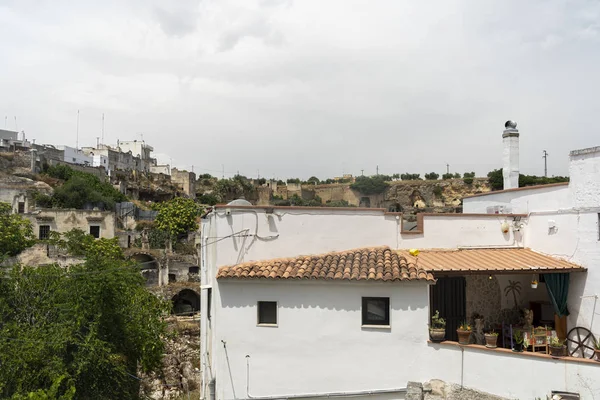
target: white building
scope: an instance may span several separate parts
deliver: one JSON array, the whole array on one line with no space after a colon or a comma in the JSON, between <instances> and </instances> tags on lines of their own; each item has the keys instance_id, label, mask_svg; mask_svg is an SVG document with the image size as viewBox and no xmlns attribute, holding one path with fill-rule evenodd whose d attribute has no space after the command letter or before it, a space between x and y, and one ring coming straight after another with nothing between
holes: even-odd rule
<instances>
[{"instance_id":1,"label":"white building","mask_svg":"<svg viewBox=\"0 0 600 400\"><path fill-rule=\"evenodd\" d=\"M63 151L63 161L68 163L88 166L92 166L93 162L93 158L89 155L84 152L83 150L74 148L67 146L57 146L58 149Z\"/></svg>"},{"instance_id":2,"label":"white building","mask_svg":"<svg viewBox=\"0 0 600 400\"><path fill-rule=\"evenodd\" d=\"M140 158L140 171L149 171L150 167L156 164L156 160L151 157L151 153L155 150L152 146L148 145L142 140L140 141L135 140L131 141L118 141L117 145L124 154L129 152L135 157Z\"/></svg>"},{"instance_id":3,"label":"white building","mask_svg":"<svg viewBox=\"0 0 600 400\"><path fill-rule=\"evenodd\" d=\"M600 148L571 152L570 184L507 190L464 199L464 214L419 214L417 230L402 231L402 215L379 209L356 209L283 207L217 206L202 223L201 362L204 398L208 398L213 386L216 399L250 398L266 400L279 398L377 395L381 398L404 398L406 382L440 379L511 398L526 399L543 398L553 390L575 392L588 399L600 392L600 363L589 359L590 349L577 350L572 356L554 359L550 355L530 352L516 353L506 348L490 349L474 344L462 346L453 341L456 327L475 312L483 315L490 327L498 329L505 338L498 347L511 347L507 327L514 325L514 306L534 309L534 325L549 324L559 338L575 327L586 328L599 338L600 321L595 317L600 286L600 231ZM428 324L436 308L447 318L446 343L429 343ZM569 283L566 300L570 316L559 318L554 313L564 311L564 301L556 287ZM547 280L534 290L531 280ZM416 259L406 249L421 249ZM556 307L550 302L548 287L555 297ZM514 175L515 168L505 168ZM504 208L509 213L495 213Z\"/></svg>"}]
</instances>

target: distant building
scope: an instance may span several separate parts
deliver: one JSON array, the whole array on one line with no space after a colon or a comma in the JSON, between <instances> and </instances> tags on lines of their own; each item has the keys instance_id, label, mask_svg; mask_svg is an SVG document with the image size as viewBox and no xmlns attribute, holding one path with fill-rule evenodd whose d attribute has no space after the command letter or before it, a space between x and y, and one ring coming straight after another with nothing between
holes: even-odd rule
<instances>
[{"instance_id":1,"label":"distant building","mask_svg":"<svg viewBox=\"0 0 600 400\"><path fill-rule=\"evenodd\" d=\"M0 129L0 150L6 150L4 151L13 150L27 150L31 147L31 143L25 139L25 133L21 131L22 139L19 139L19 132L7 130Z\"/></svg>"},{"instance_id":2,"label":"distant building","mask_svg":"<svg viewBox=\"0 0 600 400\"><path fill-rule=\"evenodd\" d=\"M134 140L132 141L119 141L117 145L124 154L130 152L134 157L138 157L140 159L140 163L141 171L149 171L151 166L156 164L156 159L152 158L151 154L155 149L151 146L146 144L143 140L141 141Z\"/></svg>"},{"instance_id":3,"label":"distant building","mask_svg":"<svg viewBox=\"0 0 600 400\"><path fill-rule=\"evenodd\" d=\"M32 224L35 236L40 240L45 240L49 238L50 232L55 231L60 233L64 233L76 228L80 229L96 238L105 238L109 239L115 237L115 213L110 211L88 210L64 209L43 209L38 211L23 214Z\"/></svg>"},{"instance_id":4,"label":"distant building","mask_svg":"<svg viewBox=\"0 0 600 400\"><path fill-rule=\"evenodd\" d=\"M63 157L62 161L72 164L91 166L93 165L93 158L89 155L85 153L82 149L73 148L69 146L57 146L57 148L63 152Z\"/></svg>"},{"instance_id":5,"label":"distant building","mask_svg":"<svg viewBox=\"0 0 600 400\"><path fill-rule=\"evenodd\" d=\"M174 167L171 174L171 179L172 183L176 185L189 197L193 199L196 197L195 192L195 188L196 176L194 172L189 172L184 170L180 171Z\"/></svg>"}]
</instances>

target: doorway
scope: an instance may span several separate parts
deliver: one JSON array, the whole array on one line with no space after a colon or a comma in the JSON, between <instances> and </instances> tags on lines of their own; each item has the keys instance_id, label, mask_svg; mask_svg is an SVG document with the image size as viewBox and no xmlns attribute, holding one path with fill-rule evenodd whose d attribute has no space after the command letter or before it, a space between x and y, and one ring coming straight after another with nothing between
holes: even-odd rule
<instances>
[{"instance_id":1,"label":"doorway","mask_svg":"<svg viewBox=\"0 0 600 400\"><path fill-rule=\"evenodd\" d=\"M435 285L430 285L430 318L438 310L441 317L446 320L446 340L458 341L457 329L466 319L466 281L464 277L440 277Z\"/></svg>"}]
</instances>

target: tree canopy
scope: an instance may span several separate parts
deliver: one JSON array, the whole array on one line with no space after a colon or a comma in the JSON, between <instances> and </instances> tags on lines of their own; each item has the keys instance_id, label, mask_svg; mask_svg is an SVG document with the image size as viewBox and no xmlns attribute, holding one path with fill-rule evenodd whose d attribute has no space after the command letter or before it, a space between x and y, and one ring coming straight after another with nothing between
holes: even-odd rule
<instances>
[{"instance_id":1,"label":"tree canopy","mask_svg":"<svg viewBox=\"0 0 600 400\"><path fill-rule=\"evenodd\" d=\"M426 180L437 180L439 178L439 174L438 174L434 172L430 172L432 173L427 173L424 175Z\"/></svg>"},{"instance_id":2,"label":"tree canopy","mask_svg":"<svg viewBox=\"0 0 600 400\"><path fill-rule=\"evenodd\" d=\"M0 201L0 260L6 256L14 256L35 243L35 238L32 227L30 222L18 214L11 214L11 205Z\"/></svg>"},{"instance_id":3,"label":"tree canopy","mask_svg":"<svg viewBox=\"0 0 600 400\"><path fill-rule=\"evenodd\" d=\"M569 181L569 177L558 176L554 177L544 177L529 175L519 174L519 187L523 187L556 183L567 182ZM501 168L490 171L487 175L492 190L502 190L504 186L503 185L503 173Z\"/></svg>"},{"instance_id":4,"label":"tree canopy","mask_svg":"<svg viewBox=\"0 0 600 400\"><path fill-rule=\"evenodd\" d=\"M122 251L114 240L100 239L92 242L85 263L65 269L54 265L34 268L30 267L14 266L0 276L0 366L0 398L25 399L139 399L139 381L136 377L138 369L145 371L159 370L164 347L162 338L166 333L166 324L163 318L170 306L146 290L139 268L123 259Z\"/></svg>"},{"instance_id":5,"label":"tree canopy","mask_svg":"<svg viewBox=\"0 0 600 400\"><path fill-rule=\"evenodd\" d=\"M401 179L404 180L420 180L420 174L408 173L403 173L405 174L401 174Z\"/></svg>"},{"instance_id":6,"label":"tree canopy","mask_svg":"<svg viewBox=\"0 0 600 400\"><path fill-rule=\"evenodd\" d=\"M154 223L155 228L166 232L173 238L180 234L194 231L198 229L197 217L201 214L201 207L191 199L179 197L163 203L156 203L155 207L158 213Z\"/></svg>"},{"instance_id":7,"label":"tree canopy","mask_svg":"<svg viewBox=\"0 0 600 400\"><path fill-rule=\"evenodd\" d=\"M108 209L114 209L115 202L122 202L127 200L126 196L113 187L109 182L103 182L95 175L74 170L68 166L62 165L50 166L46 171L46 175L65 181L62 185L56 188L52 196L42 195L38 195L36 199L37 204L43 207L68 208L74 208L81 209L87 204L102 205Z\"/></svg>"},{"instance_id":8,"label":"tree canopy","mask_svg":"<svg viewBox=\"0 0 600 400\"><path fill-rule=\"evenodd\" d=\"M366 195L375 194L381 194L386 190L389 185L386 181L386 176L380 175L376 175L371 177L365 176L358 176L353 184L350 185L350 188L359 192Z\"/></svg>"}]
</instances>

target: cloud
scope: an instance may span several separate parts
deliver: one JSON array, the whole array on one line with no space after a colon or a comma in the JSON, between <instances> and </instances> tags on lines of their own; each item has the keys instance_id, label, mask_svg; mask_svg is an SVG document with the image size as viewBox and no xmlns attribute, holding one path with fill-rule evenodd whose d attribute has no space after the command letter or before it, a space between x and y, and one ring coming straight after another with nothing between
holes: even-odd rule
<instances>
[{"instance_id":1,"label":"cloud","mask_svg":"<svg viewBox=\"0 0 600 400\"><path fill-rule=\"evenodd\" d=\"M182 8L175 10L167 10L158 6L154 8L154 13L163 31L168 35L180 37L192 33L196 30L198 13L194 8ZM172 4L177 4L176 2L172 2Z\"/></svg>"}]
</instances>

